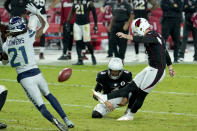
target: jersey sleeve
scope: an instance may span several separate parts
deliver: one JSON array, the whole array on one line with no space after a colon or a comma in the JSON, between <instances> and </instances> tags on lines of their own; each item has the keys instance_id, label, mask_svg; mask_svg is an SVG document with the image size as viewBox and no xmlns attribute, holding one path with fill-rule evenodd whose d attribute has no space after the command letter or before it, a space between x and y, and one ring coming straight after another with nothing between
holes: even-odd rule
<instances>
[{"instance_id":1,"label":"jersey sleeve","mask_svg":"<svg viewBox=\"0 0 197 131\"><path fill-rule=\"evenodd\" d=\"M30 29L28 31L28 36L32 43L33 43L34 43L35 39L36 31L34 31ZM32 42L32 41L33 41L34 42Z\"/></svg>"}]
</instances>

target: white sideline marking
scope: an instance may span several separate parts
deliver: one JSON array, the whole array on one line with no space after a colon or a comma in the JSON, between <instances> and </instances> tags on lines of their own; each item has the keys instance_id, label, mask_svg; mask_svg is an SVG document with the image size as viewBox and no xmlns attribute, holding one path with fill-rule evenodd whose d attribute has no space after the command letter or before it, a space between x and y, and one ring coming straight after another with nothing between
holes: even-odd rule
<instances>
[{"instance_id":1,"label":"white sideline marking","mask_svg":"<svg viewBox=\"0 0 197 131\"><path fill-rule=\"evenodd\" d=\"M163 112L153 111L139 110L139 112L149 113L158 114L164 114L173 115L184 116L197 117L197 114L194 114L182 113L170 112L172 113L168 112ZM64 106L76 107L91 108L93 109L93 106L85 105L80 105L66 104L61 104ZM31 103L31 102L26 100L22 100L8 99L7 102L11 102L26 103ZM119 108L117 109L122 110L123 110L125 109ZM50 104L48 102L45 104Z\"/></svg>"},{"instance_id":2,"label":"white sideline marking","mask_svg":"<svg viewBox=\"0 0 197 131\"><path fill-rule=\"evenodd\" d=\"M94 86L87 85L73 84L65 84L61 83L63 84L59 83L48 83L48 85L59 86L66 86L79 87L83 87L94 88ZM197 96L197 93L186 93L176 92L172 92L158 91L152 91L153 93L164 94L170 94L175 95L173 94L178 95L186 95L193 96ZM0 81L14 82L18 82L16 80L6 79L0 79Z\"/></svg>"}]
</instances>

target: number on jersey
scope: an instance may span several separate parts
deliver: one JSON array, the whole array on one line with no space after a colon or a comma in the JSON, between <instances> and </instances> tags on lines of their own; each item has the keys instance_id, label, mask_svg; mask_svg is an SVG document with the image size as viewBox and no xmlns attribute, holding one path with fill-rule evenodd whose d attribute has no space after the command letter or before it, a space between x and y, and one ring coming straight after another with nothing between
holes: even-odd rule
<instances>
[{"instance_id":1,"label":"number on jersey","mask_svg":"<svg viewBox=\"0 0 197 131\"><path fill-rule=\"evenodd\" d=\"M26 47L22 46L17 49L15 48L9 48L8 50L8 54L12 54L12 57L10 61L10 65L13 67L16 67L21 66L21 62L17 62L15 61L16 59L19 55L19 53L21 53L24 60L24 63L27 64L28 64L28 60L25 48Z\"/></svg>"},{"instance_id":2,"label":"number on jersey","mask_svg":"<svg viewBox=\"0 0 197 131\"><path fill-rule=\"evenodd\" d=\"M76 4L78 5L75 5L76 10L76 14L80 15L84 15L84 5L80 4L82 5Z\"/></svg>"},{"instance_id":3,"label":"number on jersey","mask_svg":"<svg viewBox=\"0 0 197 131\"><path fill-rule=\"evenodd\" d=\"M145 10L146 6L145 8L145 0L134 0L133 2L133 6L135 10Z\"/></svg>"}]
</instances>

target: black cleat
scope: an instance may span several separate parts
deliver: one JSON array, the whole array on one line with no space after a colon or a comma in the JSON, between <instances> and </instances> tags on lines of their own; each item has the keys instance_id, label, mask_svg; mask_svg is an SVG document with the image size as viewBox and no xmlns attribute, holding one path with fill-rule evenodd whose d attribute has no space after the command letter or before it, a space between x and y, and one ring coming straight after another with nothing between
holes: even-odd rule
<instances>
[{"instance_id":1,"label":"black cleat","mask_svg":"<svg viewBox=\"0 0 197 131\"><path fill-rule=\"evenodd\" d=\"M4 129L8 126L6 124L2 123L0 123L0 129Z\"/></svg>"},{"instance_id":2,"label":"black cleat","mask_svg":"<svg viewBox=\"0 0 197 131\"><path fill-rule=\"evenodd\" d=\"M53 118L53 122L52 123L56 125L57 128L61 131L68 131L68 127L65 125L61 123L55 118Z\"/></svg>"},{"instance_id":3,"label":"black cleat","mask_svg":"<svg viewBox=\"0 0 197 131\"><path fill-rule=\"evenodd\" d=\"M76 63L72 65L84 65L83 62L84 61L79 61Z\"/></svg>"},{"instance_id":4,"label":"black cleat","mask_svg":"<svg viewBox=\"0 0 197 131\"><path fill-rule=\"evenodd\" d=\"M69 128L74 128L74 125L71 120L70 120L66 117L65 116L64 121L68 127Z\"/></svg>"},{"instance_id":5,"label":"black cleat","mask_svg":"<svg viewBox=\"0 0 197 131\"><path fill-rule=\"evenodd\" d=\"M70 60L71 59L71 55L62 55L62 56L57 59L59 60Z\"/></svg>"},{"instance_id":6,"label":"black cleat","mask_svg":"<svg viewBox=\"0 0 197 131\"><path fill-rule=\"evenodd\" d=\"M94 55L92 55L92 65L96 65L97 64L96 59Z\"/></svg>"}]
</instances>

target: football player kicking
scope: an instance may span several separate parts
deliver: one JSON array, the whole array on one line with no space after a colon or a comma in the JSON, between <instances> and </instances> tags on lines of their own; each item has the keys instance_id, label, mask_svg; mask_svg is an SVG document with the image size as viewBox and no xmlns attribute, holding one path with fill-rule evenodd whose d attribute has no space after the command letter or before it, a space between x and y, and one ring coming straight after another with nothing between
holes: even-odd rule
<instances>
[{"instance_id":1,"label":"football player kicking","mask_svg":"<svg viewBox=\"0 0 197 131\"><path fill-rule=\"evenodd\" d=\"M137 18L132 24L132 31L134 35L127 35L120 32L116 33L118 37L127 39L135 41L135 42L144 43L148 57L149 65L139 73L136 75L133 81L123 88L106 95L104 95L100 93L94 91L94 95L98 98L98 100L106 105L109 110L113 109L113 104L109 101L107 100L113 99L119 97L124 97L128 96L129 93L135 94L137 95L133 102L128 104L128 109L125 115L119 118L118 120L133 120L134 116L134 115L141 107L144 101L146 96L150 93L155 86L164 79L165 74L165 70L166 64L167 64L169 71L171 77L173 77L175 73L172 64L171 59L167 50L166 49L166 44L164 40L161 36L161 35L154 31L150 31L150 25L146 19L142 18Z\"/></svg>"},{"instance_id":2,"label":"football player kicking","mask_svg":"<svg viewBox=\"0 0 197 131\"><path fill-rule=\"evenodd\" d=\"M39 11L35 6L31 4L32 5L27 5L26 9L32 13L37 15L38 18L42 25L36 32L31 30L26 27L25 23L21 17L14 17L10 19L9 26L9 31L8 36L6 41L3 45L3 50L8 56L10 63L10 65L14 68L16 68L17 76L17 80L21 85L29 98L36 107L45 118L54 124L62 131L67 131L68 127L73 128L74 124L69 120L58 101L50 92L48 88L48 86L37 65L36 62L34 54L33 43L43 34L43 30L45 26L45 22L40 13L40 9ZM42 95L47 99L56 111L61 117L63 119L67 126L66 126L58 121L47 109L43 101L42 96Z\"/></svg>"},{"instance_id":3,"label":"football player kicking","mask_svg":"<svg viewBox=\"0 0 197 131\"><path fill-rule=\"evenodd\" d=\"M8 90L2 85L0 85L0 112L5 102L7 95ZM3 123L0 122L0 129L3 129L7 127L7 125Z\"/></svg>"},{"instance_id":4,"label":"football player kicking","mask_svg":"<svg viewBox=\"0 0 197 131\"><path fill-rule=\"evenodd\" d=\"M103 92L103 94L108 94L116 90L118 90L126 86L132 79L132 73L128 71L123 69L123 64L121 59L119 58L113 57L115 58L111 58L108 65L108 69L100 72L97 74L97 78L96 79L97 83L95 89L95 91L99 92ZM109 111L105 105L101 103L96 105L92 113L92 118L101 118L106 115ZM113 105L113 107L114 109L119 107L124 106L127 104L129 95L125 97L122 97L116 98L109 100ZM96 97L93 96L93 98L97 100Z\"/></svg>"}]
</instances>

